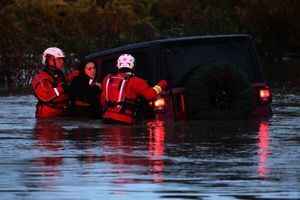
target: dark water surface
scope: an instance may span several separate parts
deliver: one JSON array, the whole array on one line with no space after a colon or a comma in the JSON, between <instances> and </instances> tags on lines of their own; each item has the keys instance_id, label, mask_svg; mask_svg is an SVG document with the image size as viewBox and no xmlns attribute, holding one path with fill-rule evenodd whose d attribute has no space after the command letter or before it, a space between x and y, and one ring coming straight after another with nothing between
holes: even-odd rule
<instances>
[{"instance_id":1,"label":"dark water surface","mask_svg":"<svg viewBox=\"0 0 300 200\"><path fill-rule=\"evenodd\" d=\"M67 119L36 121L34 117L34 109L35 100L33 96L20 96L0 97L0 200L33 200L55 199L59 200L120 199L196 199L207 200L216 199L220 200L237 199L300 199L300 96L291 94L286 96L275 95L273 105L274 113L273 117L267 120L247 121L194 121L186 123L182 122L164 124L156 122L130 127L105 125L101 124L101 120L75 120Z\"/></svg>"}]
</instances>

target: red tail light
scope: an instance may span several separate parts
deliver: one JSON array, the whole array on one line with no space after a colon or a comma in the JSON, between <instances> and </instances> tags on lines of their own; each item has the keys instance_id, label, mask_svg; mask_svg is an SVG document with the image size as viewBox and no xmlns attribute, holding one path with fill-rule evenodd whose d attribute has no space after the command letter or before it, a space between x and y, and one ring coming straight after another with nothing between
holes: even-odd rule
<instances>
[{"instance_id":1,"label":"red tail light","mask_svg":"<svg viewBox=\"0 0 300 200\"><path fill-rule=\"evenodd\" d=\"M264 104L266 104L270 103L272 99L272 95L271 90L266 84L257 84L255 85L254 85L256 92L259 103Z\"/></svg>"},{"instance_id":2,"label":"red tail light","mask_svg":"<svg viewBox=\"0 0 300 200\"><path fill-rule=\"evenodd\" d=\"M269 88L261 88L259 91L259 96L262 101L269 101L271 97L271 93Z\"/></svg>"}]
</instances>

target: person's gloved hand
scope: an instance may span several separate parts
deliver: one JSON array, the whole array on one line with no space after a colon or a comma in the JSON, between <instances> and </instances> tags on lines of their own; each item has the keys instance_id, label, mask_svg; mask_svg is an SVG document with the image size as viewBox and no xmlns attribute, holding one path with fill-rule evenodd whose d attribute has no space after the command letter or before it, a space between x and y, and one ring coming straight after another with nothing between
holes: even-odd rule
<instances>
[{"instance_id":1,"label":"person's gloved hand","mask_svg":"<svg viewBox=\"0 0 300 200\"><path fill-rule=\"evenodd\" d=\"M159 85L160 86L162 90L166 90L168 85L167 81L165 80L160 80L157 85Z\"/></svg>"}]
</instances>

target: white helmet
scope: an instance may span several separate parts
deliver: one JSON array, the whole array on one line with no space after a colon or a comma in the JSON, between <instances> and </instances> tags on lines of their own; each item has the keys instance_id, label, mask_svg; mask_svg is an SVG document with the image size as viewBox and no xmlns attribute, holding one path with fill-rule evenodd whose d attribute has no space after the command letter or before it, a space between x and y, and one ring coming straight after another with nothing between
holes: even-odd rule
<instances>
[{"instance_id":1,"label":"white helmet","mask_svg":"<svg viewBox=\"0 0 300 200\"><path fill-rule=\"evenodd\" d=\"M117 64L117 68L119 69L124 68L128 68L133 69L134 65L135 59L132 55L128 54L122 54L118 59Z\"/></svg>"},{"instance_id":2,"label":"white helmet","mask_svg":"<svg viewBox=\"0 0 300 200\"><path fill-rule=\"evenodd\" d=\"M52 47L48 48L43 52L42 57L42 64L46 65L44 64L46 64L46 59L47 55L51 55L55 57L56 58L63 58L65 57L64 52L60 49L56 47Z\"/></svg>"}]
</instances>

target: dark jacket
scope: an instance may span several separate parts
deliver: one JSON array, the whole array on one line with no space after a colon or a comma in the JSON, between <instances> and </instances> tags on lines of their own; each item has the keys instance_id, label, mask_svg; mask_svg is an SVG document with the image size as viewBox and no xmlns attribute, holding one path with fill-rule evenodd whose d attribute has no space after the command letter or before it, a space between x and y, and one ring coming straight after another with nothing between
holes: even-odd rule
<instances>
[{"instance_id":1,"label":"dark jacket","mask_svg":"<svg viewBox=\"0 0 300 200\"><path fill-rule=\"evenodd\" d=\"M82 74L77 77L71 82L70 90L71 110L70 108L71 114L71 115L76 116L94 117L99 118L101 117L100 106L100 95L101 91L100 87L96 84L95 80L90 79L88 76Z\"/></svg>"}]
</instances>

